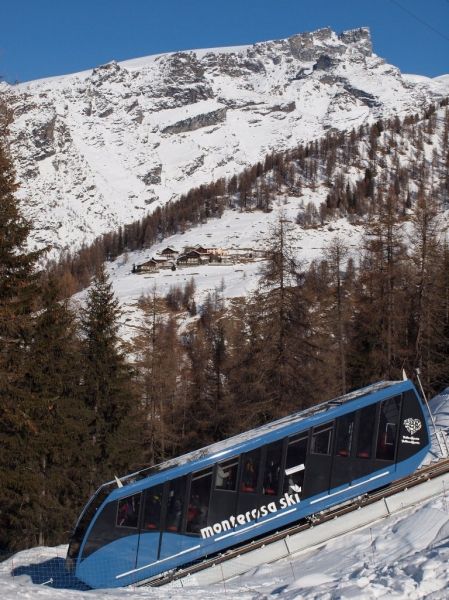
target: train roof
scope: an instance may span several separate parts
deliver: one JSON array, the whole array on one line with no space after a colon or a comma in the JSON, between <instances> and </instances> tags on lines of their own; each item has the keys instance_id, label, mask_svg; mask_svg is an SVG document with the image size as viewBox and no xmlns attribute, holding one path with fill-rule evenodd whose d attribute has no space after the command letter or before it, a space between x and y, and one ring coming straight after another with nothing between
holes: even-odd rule
<instances>
[{"instance_id":1,"label":"train roof","mask_svg":"<svg viewBox=\"0 0 449 600\"><path fill-rule=\"evenodd\" d=\"M409 380L403 381L381 381L305 409L291 414L280 419L241 433L226 439L155 465L143 469L120 478L122 485L130 484L147 477L158 474L164 471L203 459L214 457L218 459L222 454L224 459L230 450L246 442L260 438L269 433L284 429L290 424L299 422L318 415L323 415L330 410L374 394L373 402L377 400L383 395L378 393L393 387L400 387L397 391L399 393L408 389L414 389L413 383ZM114 481L101 486L117 485Z\"/></svg>"}]
</instances>

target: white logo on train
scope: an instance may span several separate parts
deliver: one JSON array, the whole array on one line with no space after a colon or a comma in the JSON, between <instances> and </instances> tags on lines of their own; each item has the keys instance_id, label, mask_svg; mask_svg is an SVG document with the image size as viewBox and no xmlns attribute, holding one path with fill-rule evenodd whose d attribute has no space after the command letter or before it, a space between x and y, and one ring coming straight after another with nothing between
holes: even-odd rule
<instances>
[{"instance_id":1,"label":"white logo on train","mask_svg":"<svg viewBox=\"0 0 449 600\"><path fill-rule=\"evenodd\" d=\"M275 513L288 507L294 506L300 503L300 498L299 493L284 493L284 495L278 501L274 501L257 509L256 508L236 516L232 516L220 522L215 523L211 526L204 527L200 531L202 538L205 539L232 529L237 526L247 524L261 517L265 517L270 513ZM301 488L297 488L300 493Z\"/></svg>"},{"instance_id":2,"label":"white logo on train","mask_svg":"<svg viewBox=\"0 0 449 600\"><path fill-rule=\"evenodd\" d=\"M403 435L401 442L406 444L419 445L421 442L419 437L415 437L414 434L421 430L422 426L421 420L414 418L406 418L403 423L404 427L410 435Z\"/></svg>"},{"instance_id":3,"label":"white logo on train","mask_svg":"<svg viewBox=\"0 0 449 600\"><path fill-rule=\"evenodd\" d=\"M410 434L410 435L414 435L415 433L421 429L422 425L420 420L418 419L408 418L404 420L404 426L406 429Z\"/></svg>"}]
</instances>

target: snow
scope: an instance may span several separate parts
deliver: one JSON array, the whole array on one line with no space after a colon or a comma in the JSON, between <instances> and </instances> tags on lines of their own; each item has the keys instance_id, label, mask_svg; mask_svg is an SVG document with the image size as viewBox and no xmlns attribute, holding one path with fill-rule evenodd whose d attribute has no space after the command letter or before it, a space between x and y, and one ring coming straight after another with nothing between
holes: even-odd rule
<instances>
[{"instance_id":1,"label":"snow","mask_svg":"<svg viewBox=\"0 0 449 600\"><path fill-rule=\"evenodd\" d=\"M56 251L78 248L101 234L133 221L195 187L221 177L228 177L264 158L268 152L287 149L321 136L331 127L348 129L381 117L420 111L430 100L447 92L449 85L445 78L403 78L398 70L367 50L368 40L344 43L330 29L248 46L190 51L157 55L104 65L92 70L10 86L0 83L0 89L10 100L16 116L11 128L12 147L24 210L33 221L37 231L33 238L36 245L53 244ZM336 63L328 70L312 69L322 53L331 55ZM191 130L176 133L166 127L186 120L197 119ZM374 96L374 103L371 107L347 86ZM213 112L226 107L226 116Z\"/></svg>"},{"instance_id":2,"label":"snow","mask_svg":"<svg viewBox=\"0 0 449 600\"><path fill-rule=\"evenodd\" d=\"M402 513L330 541L319 547L274 563L261 565L232 580L204 587L176 588L134 588L87 591L62 588L64 581L63 562L67 547L46 548L42 547L20 552L0 564L0 592L2 600L114 600L139 599L170 600L185 599L220 600L260 600L270 598L284 600L378 599L387 597L399 600L442 600L448 597L449 563L449 497L444 494ZM430 401L438 425L449 432L449 390Z\"/></svg>"},{"instance_id":3,"label":"snow","mask_svg":"<svg viewBox=\"0 0 449 600\"><path fill-rule=\"evenodd\" d=\"M337 220L329 227L304 230L294 222L299 209L300 199L291 197L275 203L271 213L254 212L226 211L220 219L213 219L184 233L171 236L147 250L130 252L107 265L114 291L122 306L124 327L122 334L127 338L132 337L134 327L140 324L141 316L137 306L138 299L142 296L155 293L164 297L172 286L183 286L193 278L196 286L195 303L200 308L208 295L220 290L227 299L246 296L257 288L263 263L259 257L252 262L235 262L230 264L178 267L176 271L161 270L157 273L132 273L132 266L147 261L169 245L181 253L184 247L197 245L221 248L231 251L239 249L249 249L260 251L266 250L270 228L283 216L292 228L293 249L299 264L306 265L312 260L322 257L323 251L335 235L340 235L355 254L359 246L361 228L349 224L346 219ZM311 200L320 202L320 195L305 192L300 200L306 204ZM85 298L86 291L76 297L81 301Z\"/></svg>"}]
</instances>

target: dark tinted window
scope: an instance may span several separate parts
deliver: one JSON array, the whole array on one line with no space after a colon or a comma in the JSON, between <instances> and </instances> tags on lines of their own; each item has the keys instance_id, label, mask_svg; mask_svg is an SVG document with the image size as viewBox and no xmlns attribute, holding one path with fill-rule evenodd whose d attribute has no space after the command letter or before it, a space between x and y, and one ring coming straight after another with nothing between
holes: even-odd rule
<instances>
[{"instance_id":1,"label":"dark tinted window","mask_svg":"<svg viewBox=\"0 0 449 600\"><path fill-rule=\"evenodd\" d=\"M137 494L128 498L106 504L98 515L93 526L83 550L82 559L84 559L95 551L115 540L130 536L136 535L136 529L137 525L121 525L117 524L119 512L119 505L124 506L126 500L132 499L129 506L130 511L134 511L133 515L129 512L128 523L138 523L138 509L141 495ZM125 509L121 508L123 518L125 517L124 513Z\"/></svg>"},{"instance_id":2,"label":"dark tinted window","mask_svg":"<svg viewBox=\"0 0 449 600\"><path fill-rule=\"evenodd\" d=\"M145 496L144 513L142 529L145 531L152 530L160 530L161 509L162 503L163 485L161 484L145 491Z\"/></svg>"},{"instance_id":3,"label":"dark tinted window","mask_svg":"<svg viewBox=\"0 0 449 600\"><path fill-rule=\"evenodd\" d=\"M351 451L353 436L355 413L351 413L337 418L335 455L343 457L350 457Z\"/></svg>"},{"instance_id":4,"label":"dark tinted window","mask_svg":"<svg viewBox=\"0 0 449 600\"><path fill-rule=\"evenodd\" d=\"M233 458L218 464L215 479L215 488L218 489L229 490L236 491L237 476L238 466L239 460L237 456Z\"/></svg>"},{"instance_id":5,"label":"dark tinted window","mask_svg":"<svg viewBox=\"0 0 449 600\"><path fill-rule=\"evenodd\" d=\"M380 411L378 435L377 439L376 456L378 459L394 461L395 457L396 442L400 415L401 397L399 396L383 401L381 405Z\"/></svg>"},{"instance_id":6,"label":"dark tinted window","mask_svg":"<svg viewBox=\"0 0 449 600\"><path fill-rule=\"evenodd\" d=\"M315 454L322 454L326 455L330 454L331 441L333 425L332 423L328 423L314 428L312 433L312 437L311 452Z\"/></svg>"},{"instance_id":7,"label":"dark tinted window","mask_svg":"<svg viewBox=\"0 0 449 600\"><path fill-rule=\"evenodd\" d=\"M182 520L184 504L186 492L186 480L184 477L172 480L168 484L167 509L165 524L165 530L175 532L180 531L182 524Z\"/></svg>"},{"instance_id":8,"label":"dark tinted window","mask_svg":"<svg viewBox=\"0 0 449 600\"><path fill-rule=\"evenodd\" d=\"M242 468L240 486L241 491L249 493L257 491L258 474L260 461L260 455L261 451L260 448L242 455Z\"/></svg>"},{"instance_id":9,"label":"dark tinted window","mask_svg":"<svg viewBox=\"0 0 449 600\"><path fill-rule=\"evenodd\" d=\"M359 413L358 436L357 442L356 455L359 458L363 458L370 459L372 456L373 437L375 424L376 410L377 405L373 404L361 409Z\"/></svg>"},{"instance_id":10,"label":"dark tinted window","mask_svg":"<svg viewBox=\"0 0 449 600\"><path fill-rule=\"evenodd\" d=\"M203 471L193 474L192 478L189 501L187 508L186 532L190 533L199 533L201 528L206 527L209 507L210 494L212 482L212 469L208 469Z\"/></svg>"},{"instance_id":11,"label":"dark tinted window","mask_svg":"<svg viewBox=\"0 0 449 600\"><path fill-rule=\"evenodd\" d=\"M269 445L266 450L266 455L263 479L263 493L266 495L277 495L279 487L279 483L281 471L281 466L283 443L284 442L280 441Z\"/></svg>"},{"instance_id":12,"label":"dark tinted window","mask_svg":"<svg viewBox=\"0 0 449 600\"><path fill-rule=\"evenodd\" d=\"M284 492L293 491L299 493L302 491L303 484L308 442L308 433L303 433L289 439L287 450L284 485Z\"/></svg>"},{"instance_id":13,"label":"dark tinted window","mask_svg":"<svg viewBox=\"0 0 449 600\"><path fill-rule=\"evenodd\" d=\"M141 493L135 495L119 500L117 509L116 522L116 527L123 527L138 528L138 521Z\"/></svg>"},{"instance_id":14,"label":"dark tinted window","mask_svg":"<svg viewBox=\"0 0 449 600\"><path fill-rule=\"evenodd\" d=\"M115 487L115 484L106 484L101 487L91 499L82 514L71 539L68 551L68 557L73 559L77 558L82 541L89 525L96 512L107 496L110 492L112 487Z\"/></svg>"}]
</instances>

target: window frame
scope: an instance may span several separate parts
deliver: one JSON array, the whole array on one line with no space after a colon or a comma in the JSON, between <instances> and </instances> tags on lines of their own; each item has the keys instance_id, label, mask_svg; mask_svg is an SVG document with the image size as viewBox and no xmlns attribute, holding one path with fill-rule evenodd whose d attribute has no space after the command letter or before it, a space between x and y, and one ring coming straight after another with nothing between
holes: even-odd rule
<instances>
[{"instance_id":1,"label":"window frame","mask_svg":"<svg viewBox=\"0 0 449 600\"><path fill-rule=\"evenodd\" d=\"M145 492L142 503L143 507L141 510L141 524L140 529L142 533L159 532L163 531L163 525L165 517L164 504L164 493L165 487L164 483L158 483L160 484L153 485L143 490ZM158 527L152 528L145 528L145 520L147 508L147 503L148 495L151 490L154 490L159 487L161 491L160 495L161 499L158 520Z\"/></svg>"},{"instance_id":2,"label":"window frame","mask_svg":"<svg viewBox=\"0 0 449 600\"><path fill-rule=\"evenodd\" d=\"M238 493L238 486L240 478L240 469L241 455L237 455L215 463L213 471L213 477L212 488L213 492L227 492ZM217 487L217 481L218 469L222 467L225 463L230 463L231 461L235 461L229 466L236 466L234 488Z\"/></svg>"},{"instance_id":3,"label":"window frame","mask_svg":"<svg viewBox=\"0 0 449 600\"><path fill-rule=\"evenodd\" d=\"M240 471L238 475L237 490L239 494L260 494L263 459L262 451L266 445L262 445L240 455ZM245 472L245 461L247 461L251 455L257 456L254 460L251 458L252 463L254 466L253 486L248 486L244 483L243 479ZM249 489L245 488L249 487Z\"/></svg>"},{"instance_id":4,"label":"window frame","mask_svg":"<svg viewBox=\"0 0 449 600\"><path fill-rule=\"evenodd\" d=\"M368 461L375 460L376 451L377 435L379 419L379 410L380 402L373 402L361 407L356 411L356 424L354 440L354 457L359 460ZM370 443L368 456L364 456L365 450L364 448L360 449L360 433L362 430L361 423L362 425L362 416L368 409L372 411L374 407L373 414L371 420L372 426Z\"/></svg>"},{"instance_id":5,"label":"window frame","mask_svg":"<svg viewBox=\"0 0 449 600\"><path fill-rule=\"evenodd\" d=\"M115 521L114 527L121 529L131 529L140 530L140 521L142 502L142 492L138 492L122 498L117 499L117 505ZM121 503L133 497L137 497L139 498L137 510L136 521L136 526L130 525L122 525L118 523L118 520Z\"/></svg>"},{"instance_id":6,"label":"window frame","mask_svg":"<svg viewBox=\"0 0 449 600\"><path fill-rule=\"evenodd\" d=\"M356 428L356 421L357 411L351 411L339 416L335 420L335 430L333 454L336 457L343 459L350 459L354 453L356 437L355 438ZM349 423L349 430L343 434L349 436L348 442L345 448L339 448L340 430L341 424L343 419L346 419Z\"/></svg>"},{"instance_id":7,"label":"window frame","mask_svg":"<svg viewBox=\"0 0 449 600\"><path fill-rule=\"evenodd\" d=\"M403 394L397 394L384 399L379 404L375 442L375 453L374 455L376 460L383 461L390 463L394 463L397 461L398 451L398 442L400 435L401 418L403 407ZM383 413L383 408L385 404L395 400L397 400L398 404L397 409L397 421L395 422L388 420L388 416ZM393 450L393 454L392 458L387 458L380 456L380 438L381 434L385 435L385 440L384 447ZM389 425L394 426L394 443L387 443L387 434ZM384 416L385 418L384 426L381 433L381 424Z\"/></svg>"},{"instance_id":8,"label":"window frame","mask_svg":"<svg viewBox=\"0 0 449 600\"><path fill-rule=\"evenodd\" d=\"M333 441L334 437L333 433L335 429L335 419L325 423L315 426L311 428L311 436L310 441L309 454L313 455L324 456L332 456L333 450ZM321 435L321 434L326 432L329 431L329 435L327 448L327 452L317 452L314 448L314 442L315 436Z\"/></svg>"},{"instance_id":9,"label":"window frame","mask_svg":"<svg viewBox=\"0 0 449 600\"><path fill-rule=\"evenodd\" d=\"M210 465L199 470L190 473L189 476L187 486L187 493L185 503L185 508L183 512L182 527L182 533L193 536L200 536L201 526L199 532L188 531L188 513L190 504L193 482L205 477L210 477L211 478L208 498L207 503L206 521L203 527L207 526L211 503L212 494L214 490L214 485L215 465Z\"/></svg>"}]
</instances>

